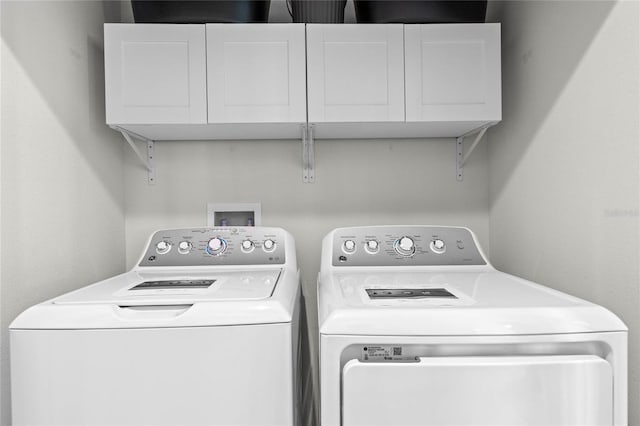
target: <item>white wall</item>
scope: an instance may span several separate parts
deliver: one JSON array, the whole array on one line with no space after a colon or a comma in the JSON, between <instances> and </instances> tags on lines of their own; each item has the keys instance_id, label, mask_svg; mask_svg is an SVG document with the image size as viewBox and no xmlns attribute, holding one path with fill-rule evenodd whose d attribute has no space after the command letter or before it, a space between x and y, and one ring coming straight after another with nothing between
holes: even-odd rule
<instances>
[{"instance_id":1,"label":"white wall","mask_svg":"<svg viewBox=\"0 0 640 426\"><path fill-rule=\"evenodd\" d=\"M503 122L489 134L491 257L496 267L606 306L623 319L630 328L630 425L640 424L639 385L640 369L636 361L640 355L639 264L639 212L640 10L638 1L611 2L574 1L511 1L497 5L491 18L503 21Z\"/></svg>"},{"instance_id":2,"label":"white wall","mask_svg":"<svg viewBox=\"0 0 640 426\"><path fill-rule=\"evenodd\" d=\"M104 125L102 25L105 20L118 19L107 5L91 1L46 1L42 2L2 1L0 5L2 43L1 48L1 137L0 168L2 269L0 277L1 289L1 373L2 425L10 424L9 360L7 327L16 315L30 305L124 270L123 148L121 140Z\"/></svg>"}]
</instances>

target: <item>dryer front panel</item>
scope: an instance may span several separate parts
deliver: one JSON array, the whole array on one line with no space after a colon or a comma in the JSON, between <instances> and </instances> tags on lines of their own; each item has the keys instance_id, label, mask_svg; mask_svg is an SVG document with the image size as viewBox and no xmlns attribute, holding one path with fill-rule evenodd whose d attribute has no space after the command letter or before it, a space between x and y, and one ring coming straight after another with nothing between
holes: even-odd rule
<instances>
[{"instance_id":1,"label":"dryer front panel","mask_svg":"<svg viewBox=\"0 0 640 426\"><path fill-rule=\"evenodd\" d=\"M420 357L413 361L391 362L364 362L354 359L344 365L342 375L342 426L410 426L481 425L488 426L561 425L566 426L613 425L613 376L611 364L596 355L524 355L520 356L476 356Z\"/></svg>"}]
</instances>

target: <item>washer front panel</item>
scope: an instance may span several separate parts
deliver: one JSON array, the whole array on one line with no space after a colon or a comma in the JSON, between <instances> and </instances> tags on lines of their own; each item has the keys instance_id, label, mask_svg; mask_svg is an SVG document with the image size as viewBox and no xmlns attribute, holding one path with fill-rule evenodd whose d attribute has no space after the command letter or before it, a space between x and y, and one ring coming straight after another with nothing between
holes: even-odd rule
<instances>
[{"instance_id":1,"label":"washer front panel","mask_svg":"<svg viewBox=\"0 0 640 426\"><path fill-rule=\"evenodd\" d=\"M465 228L451 227L422 226L404 227L398 226L380 227L366 227L344 228L335 231L333 239L332 256L332 266L428 266L451 265L487 265L476 245L470 231Z\"/></svg>"},{"instance_id":2,"label":"washer front panel","mask_svg":"<svg viewBox=\"0 0 640 426\"><path fill-rule=\"evenodd\" d=\"M201 266L224 265L272 265L285 263L285 232L277 228L251 227L215 227L209 228L175 229L158 231L151 238L139 266L149 267L166 266Z\"/></svg>"}]
</instances>

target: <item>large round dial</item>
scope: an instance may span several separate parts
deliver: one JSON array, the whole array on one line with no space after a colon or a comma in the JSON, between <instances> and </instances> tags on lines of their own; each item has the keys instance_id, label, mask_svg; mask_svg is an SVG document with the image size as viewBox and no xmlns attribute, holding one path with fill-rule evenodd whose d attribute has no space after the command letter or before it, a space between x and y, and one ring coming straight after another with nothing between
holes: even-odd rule
<instances>
[{"instance_id":1,"label":"large round dial","mask_svg":"<svg viewBox=\"0 0 640 426\"><path fill-rule=\"evenodd\" d=\"M395 250L399 255L406 256L412 256L415 252L415 244L412 238L407 236L403 236L395 241L393 246Z\"/></svg>"},{"instance_id":2,"label":"large round dial","mask_svg":"<svg viewBox=\"0 0 640 426\"><path fill-rule=\"evenodd\" d=\"M226 250L227 246L227 242L223 238L217 237L213 237L215 238L210 239L207 245L206 250L208 254L213 255L217 255L221 254Z\"/></svg>"}]
</instances>

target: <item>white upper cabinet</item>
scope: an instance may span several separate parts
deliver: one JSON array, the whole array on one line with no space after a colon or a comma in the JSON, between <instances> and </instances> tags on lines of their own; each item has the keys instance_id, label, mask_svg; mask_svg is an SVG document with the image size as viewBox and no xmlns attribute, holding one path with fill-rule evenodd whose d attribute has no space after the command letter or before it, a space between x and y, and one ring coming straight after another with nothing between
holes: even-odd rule
<instances>
[{"instance_id":1,"label":"white upper cabinet","mask_svg":"<svg viewBox=\"0 0 640 426\"><path fill-rule=\"evenodd\" d=\"M308 122L401 122L405 120L404 101L404 65L403 24L362 25L350 24L307 24L307 31Z\"/></svg>"},{"instance_id":2,"label":"white upper cabinet","mask_svg":"<svg viewBox=\"0 0 640 426\"><path fill-rule=\"evenodd\" d=\"M159 124L176 123L185 124L206 123L206 72L205 49L205 25L123 24L107 24L105 28L104 48L105 54L106 120L108 124Z\"/></svg>"},{"instance_id":3,"label":"white upper cabinet","mask_svg":"<svg viewBox=\"0 0 640 426\"><path fill-rule=\"evenodd\" d=\"M305 39L305 24L206 24L207 52L207 69L208 123L306 123Z\"/></svg>"},{"instance_id":4,"label":"white upper cabinet","mask_svg":"<svg viewBox=\"0 0 640 426\"><path fill-rule=\"evenodd\" d=\"M401 138L456 137L501 121L500 24L436 24L422 25L384 24L138 24L105 24L105 52L106 116L109 125L152 140L241 139L296 139L302 137L304 124L313 124L311 135L316 138Z\"/></svg>"},{"instance_id":5,"label":"white upper cabinet","mask_svg":"<svg viewBox=\"0 0 640 426\"><path fill-rule=\"evenodd\" d=\"M500 24L447 24L445 25L405 25L406 121L411 122L422 122L426 121L439 122L493 122L501 120L501 87Z\"/></svg>"}]
</instances>

